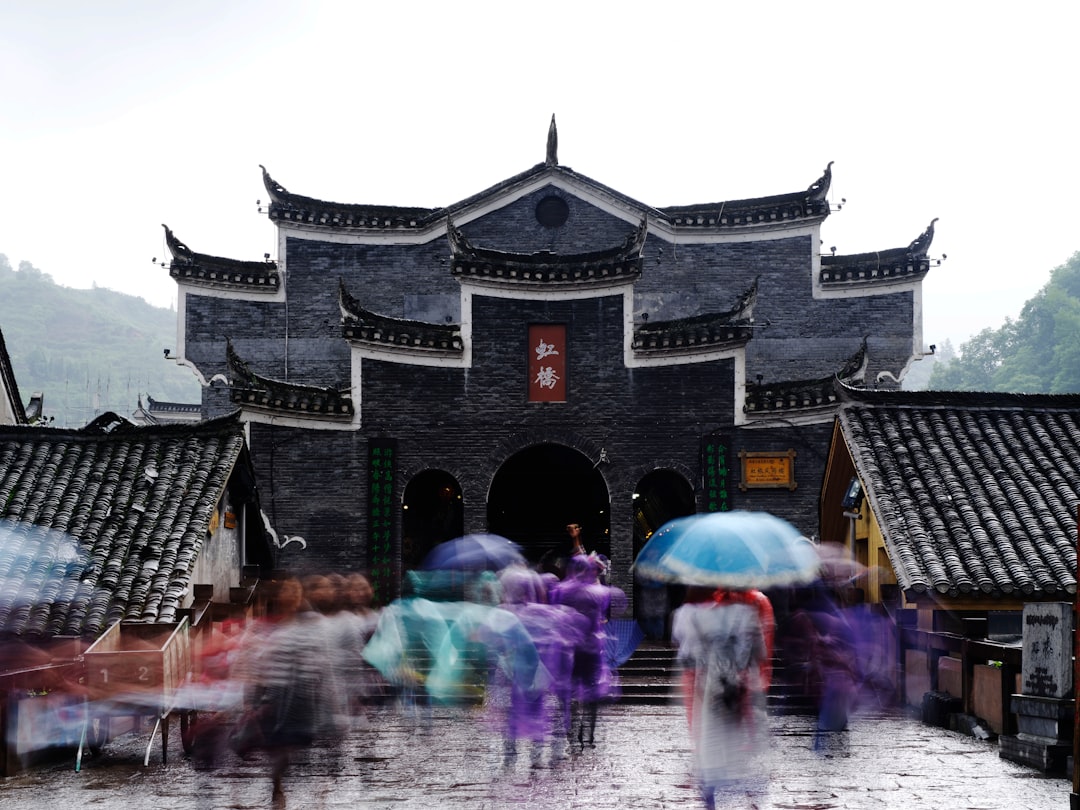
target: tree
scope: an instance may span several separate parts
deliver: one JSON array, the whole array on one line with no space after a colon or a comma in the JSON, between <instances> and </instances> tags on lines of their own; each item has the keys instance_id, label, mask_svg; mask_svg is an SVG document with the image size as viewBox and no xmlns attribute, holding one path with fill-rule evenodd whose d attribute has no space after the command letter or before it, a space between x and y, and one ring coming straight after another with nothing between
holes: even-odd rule
<instances>
[{"instance_id":1,"label":"tree","mask_svg":"<svg viewBox=\"0 0 1080 810\"><path fill-rule=\"evenodd\" d=\"M986 328L961 345L959 358L947 363L938 363L931 374L929 387L941 390L971 390L1060 393L1080 392L1080 253L1076 253L1063 265L1054 270L1047 285L1026 302L1017 321L1008 320L998 329Z\"/></svg>"}]
</instances>

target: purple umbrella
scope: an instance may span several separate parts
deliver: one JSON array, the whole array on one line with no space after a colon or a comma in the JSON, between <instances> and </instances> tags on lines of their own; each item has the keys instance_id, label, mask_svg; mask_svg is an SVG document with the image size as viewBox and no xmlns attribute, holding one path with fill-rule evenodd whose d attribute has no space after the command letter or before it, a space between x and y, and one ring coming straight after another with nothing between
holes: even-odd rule
<instances>
[{"instance_id":1,"label":"purple umbrella","mask_svg":"<svg viewBox=\"0 0 1080 810\"><path fill-rule=\"evenodd\" d=\"M430 551L419 567L422 570L440 570L499 571L514 563L524 563L524 558L519 545L502 536L488 533L474 533L438 544Z\"/></svg>"}]
</instances>

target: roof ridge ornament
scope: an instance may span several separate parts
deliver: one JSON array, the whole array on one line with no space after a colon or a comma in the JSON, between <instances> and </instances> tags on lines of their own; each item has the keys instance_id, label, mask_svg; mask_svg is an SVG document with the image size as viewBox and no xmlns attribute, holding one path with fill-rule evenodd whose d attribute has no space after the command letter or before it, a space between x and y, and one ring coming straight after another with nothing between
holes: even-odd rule
<instances>
[{"instance_id":1,"label":"roof ridge ornament","mask_svg":"<svg viewBox=\"0 0 1080 810\"><path fill-rule=\"evenodd\" d=\"M831 167L835 161L830 161L825 168L822 176L808 187L807 192L808 199L819 201L825 199L830 188L832 176Z\"/></svg>"},{"instance_id":2,"label":"roof ridge ornament","mask_svg":"<svg viewBox=\"0 0 1080 810\"><path fill-rule=\"evenodd\" d=\"M935 217L926 228L923 233L910 243L908 247L908 253L913 256L921 258L925 258L934 237L935 224L939 219Z\"/></svg>"},{"instance_id":3,"label":"roof ridge ornament","mask_svg":"<svg viewBox=\"0 0 1080 810\"><path fill-rule=\"evenodd\" d=\"M289 193L286 188L272 178L266 168L263 164L259 164L259 168L262 170L264 185L273 200L275 196L288 195Z\"/></svg>"},{"instance_id":4,"label":"roof ridge ornament","mask_svg":"<svg viewBox=\"0 0 1080 810\"><path fill-rule=\"evenodd\" d=\"M172 255L174 260L184 261L188 263L193 262L194 252L182 241L175 237L174 232L163 222L162 226L165 230L166 244Z\"/></svg>"},{"instance_id":5,"label":"roof ridge ornament","mask_svg":"<svg viewBox=\"0 0 1080 810\"><path fill-rule=\"evenodd\" d=\"M553 113L549 127L547 138L545 166L558 166L557 150L558 146L558 140L555 114Z\"/></svg>"}]
</instances>

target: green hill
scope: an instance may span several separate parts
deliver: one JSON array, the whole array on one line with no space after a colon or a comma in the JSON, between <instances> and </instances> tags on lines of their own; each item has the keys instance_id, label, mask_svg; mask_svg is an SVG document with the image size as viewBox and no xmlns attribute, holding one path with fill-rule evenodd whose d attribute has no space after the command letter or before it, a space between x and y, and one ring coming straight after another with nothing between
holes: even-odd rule
<instances>
[{"instance_id":1,"label":"green hill","mask_svg":"<svg viewBox=\"0 0 1080 810\"><path fill-rule=\"evenodd\" d=\"M55 426L80 427L107 410L129 418L136 409L140 395L162 401L199 402L200 386L191 371L164 359L162 350L176 344L176 312L151 305L140 298L102 288L80 290L57 285L51 277L24 261L15 271L6 256L0 253L0 323L22 400L25 404L36 391L44 394L44 414Z\"/></svg>"}]
</instances>

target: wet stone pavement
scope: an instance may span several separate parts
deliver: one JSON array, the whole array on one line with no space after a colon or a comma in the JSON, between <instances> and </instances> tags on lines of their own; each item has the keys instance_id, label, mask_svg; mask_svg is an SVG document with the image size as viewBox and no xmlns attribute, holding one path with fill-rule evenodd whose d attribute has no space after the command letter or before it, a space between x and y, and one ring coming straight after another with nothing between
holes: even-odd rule
<instances>
[{"instance_id":1,"label":"wet stone pavement","mask_svg":"<svg viewBox=\"0 0 1080 810\"><path fill-rule=\"evenodd\" d=\"M108 743L98 757L84 757L81 771L75 772L73 757L0 781L0 808L151 808L159 810L279 807L496 810L500 808L631 808L696 808L702 806L690 772L690 754L684 716L679 707L617 704L603 708L595 745L553 761L548 747L535 767L526 743L514 761L505 762L502 741L469 710L436 709L428 720L400 714L389 707L372 712L368 726L356 729L335 748L317 747L298 755L285 780L285 805L273 805L265 761L258 755L246 761L231 755L212 771L200 771L181 753L178 732L171 734L169 763L161 764L160 737L153 744L149 766L142 765L149 733L125 735ZM881 713L855 718L849 730L816 737L813 717L772 716L771 748L760 764L761 779L753 791L722 806L796 810L853 808L1058 810L1069 807L1070 779L1051 777L1001 759L995 744L926 725L906 715Z\"/></svg>"}]
</instances>

